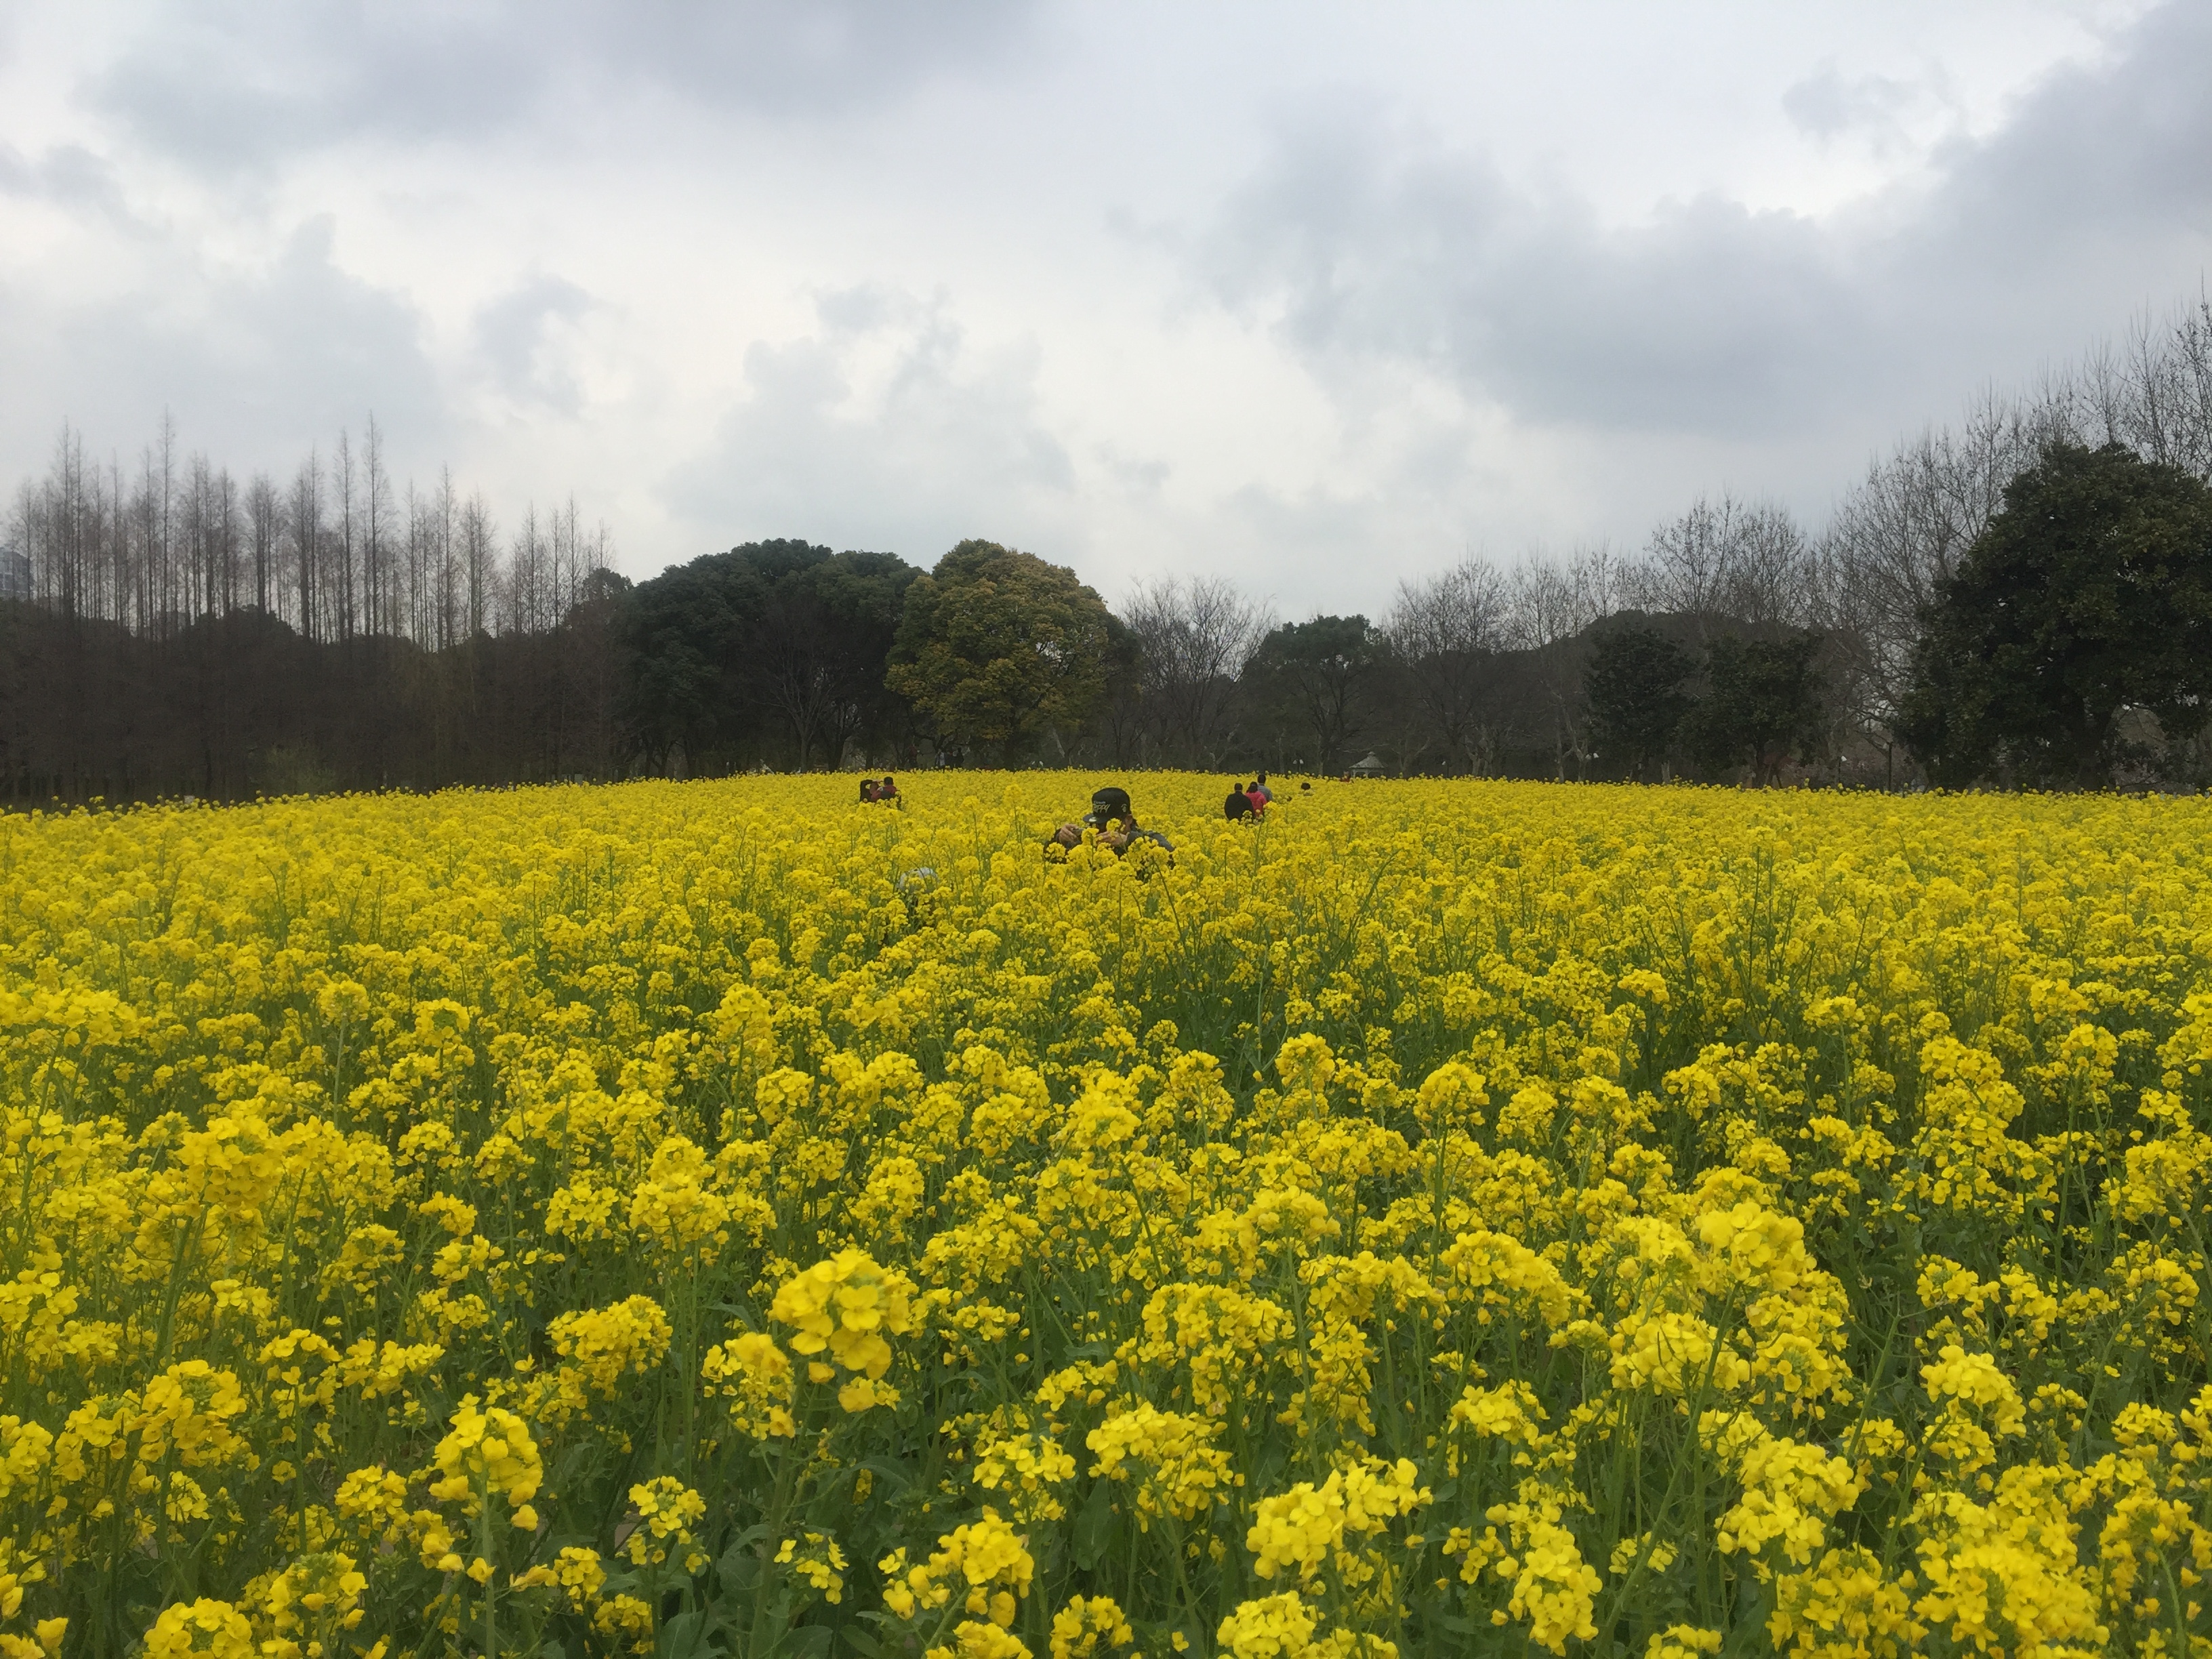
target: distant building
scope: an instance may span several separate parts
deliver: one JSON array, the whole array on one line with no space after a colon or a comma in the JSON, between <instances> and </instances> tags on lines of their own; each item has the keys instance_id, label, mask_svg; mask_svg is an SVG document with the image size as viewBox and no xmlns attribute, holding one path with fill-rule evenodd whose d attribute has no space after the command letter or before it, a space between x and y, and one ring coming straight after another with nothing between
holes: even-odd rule
<instances>
[{"instance_id":1,"label":"distant building","mask_svg":"<svg viewBox=\"0 0 2212 1659\"><path fill-rule=\"evenodd\" d=\"M28 557L18 552L12 544L0 544L0 599L29 600L33 596L33 567Z\"/></svg>"}]
</instances>

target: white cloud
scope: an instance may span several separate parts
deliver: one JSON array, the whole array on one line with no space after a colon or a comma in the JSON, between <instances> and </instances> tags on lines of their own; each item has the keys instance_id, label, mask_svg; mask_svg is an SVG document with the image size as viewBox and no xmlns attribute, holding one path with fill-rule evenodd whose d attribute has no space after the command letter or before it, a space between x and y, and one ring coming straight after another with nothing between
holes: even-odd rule
<instances>
[{"instance_id":1,"label":"white cloud","mask_svg":"<svg viewBox=\"0 0 2212 1659\"><path fill-rule=\"evenodd\" d=\"M582 410L584 394L563 336L592 311L595 302L586 290L561 277L541 274L532 276L478 309L473 326L477 345L497 386L509 398L526 404L540 404L557 414L572 417Z\"/></svg>"},{"instance_id":2,"label":"white cloud","mask_svg":"<svg viewBox=\"0 0 2212 1659\"><path fill-rule=\"evenodd\" d=\"M979 350L939 306L872 287L823 295L818 331L796 340L753 345L744 356L744 395L721 416L710 445L674 470L665 492L682 520L721 544L790 535L849 546L898 551L925 565L967 535L1028 545L1042 532L1060 540L1068 532L1076 478L1067 452L1039 417L1035 343L1018 341Z\"/></svg>"},{"instance_id":3,"label":"white cloud","mask_svg":"<svg viewBox=\"0 0 2212 1659\"><path fill-rule=\"evenodd\" d=\"M445 398L424 348L421 319L405 302L356 279L333 263L328 220L303 223L264 260L244 266L216 262L159 227L126 219L46 264L0 284L0 384L41 392L0 399L0 446L26 472L40 463L64 419L90 436L95 453L112 447L128 454L152 435L165 409L173 414L187 441L243 470L285 467L311 444L326 445L342 427L359 428L368 410L431 455L448 432ZM89 192L102 221L116 216L104 191Z\"/></svg>"},{"instance_id":4,"label":"white cloud","mask_svg":"<svg viewBox=\"0 0 2212 1659\"><path fill-rule=\"evenodd\" d=\"M2212 108L2197 94L2212 55L2212 15L2176 8L2145 27L2118 64L2054 76L1992 137L1950 141L1934 178L1826 216L1751 209L1716 191L1657 204L1639 224L1611 227L1572 193L1516 188L1486 161L1407 139L1365 115L1332 110L1285 133L1273 158L1237 191L1189 255L1194 272L1242 314L1265 318L1323 374L1341 353L1380 354L1424 364L1479 398L1495 398L1531 420L1735 437L1844 428L1899 384L1926 394L1934 367L1958 395L1990 372L2015 372L2132 304L2190 288L2212 246ZM2147 289L2114 295L2108 276L2125 265L2141 272ZM2078 249L2092 235L2106 241L2086 276Z\"/></svg>"}]
</instances>

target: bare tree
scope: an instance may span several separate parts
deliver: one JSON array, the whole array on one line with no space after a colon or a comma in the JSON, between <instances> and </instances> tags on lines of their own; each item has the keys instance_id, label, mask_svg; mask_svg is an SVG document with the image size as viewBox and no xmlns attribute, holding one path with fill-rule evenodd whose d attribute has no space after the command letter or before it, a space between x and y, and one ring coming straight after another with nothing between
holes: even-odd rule
<instances>
[{"instance_id":1,"label":"bare tree","mask_svg":"<svg viewBox=\"0 0 2212 1659\"><path fill-rule=\"evenodd\" d=\"M372 412L368 422L365 447L362 501L363 534L363 597L366 629L372 633L399 634L386 538L392 507L391 481L383 464L381 433Z\"/></svg>"},{"instance_id":2,"label":"bare tree","mask_svg":"<svg viewBox=\"0 0 2212 1659\"><path fill-rule=\"evenodd\" d=\"M439 488L433 501L435 574L435 648L444 650L456 642L461 624L463 599L460 555L458 534L458 503L450 466L441 467Z\"/></svg>"},{"instance_id":3,"label":"bare tree","mask_svg":"<svg viewBox=\"0 0 2212 1659\"><path fill-rule=\"evenodd\" d=\"M544 626L543 615L550 608L545 600L548 572L546 550L535 504L526 505L522 521L511 544L508 591L509 611L507 626L511 632L538 632Z\"/></svg>"},{"instance_id":4,"label":"bare tree","mask_svg":"<svg viewBox=\"0 0 2212 1659\"><path fill-rule=\"evenodd\" d=\"M399 605L402 620L398 631L402 636L421 645L428 637L429 548L432 538L428 530L423 501L410 477L406 485L400 511L405 536L400 553L401 572Z\"/></svg>"},{"instance_id":5,"label":"bare tree","mask_svg":"<svg viewBox=\"0 0 2212 1659\"><path fill-rule=\"evenodd\" d=\"M489 632L508 611L495 530L481 495L460 507L450 471L433 494L408 489L405 535L393 515L380 432L372 420L365 458L343 433L327 472L313 449L283 486L258 475L244 489L204 453L186 452L166 415L158 435L128 468L116 454L94 464L79 434L64 426L45 477L21 483L1 525L0 599L12 603L0 628L0 792L19 799L140 799L170 791L231 799L258 788L480 781L620 771L625 742L618 716L623 580L594 572L611 556L606 526L587 531L573 501L558 518L559 593L542 582L531 631ZM354 641L374 632L404 632L418 648L361 652ZM571 611L583 621L556 639L547 633Z\"/></svg>"},{"instance_id":6,"label":"bare tree","mask_svg":"<svg viewBox=\"0 0 2212 1659\"><path fill-rule=\"evenodd\" d=\"M226 467L216 473L213 507L217 566L216 583L220 597L220 610L227 615L239 609L240 557L240 530L238 513L238 490L231 472Z\"/></svg>"},{"instance_id":7,"label":"bare tree","mask_svg":"<svg viewBox=\"0 0 2212 1659\"><path fill-rule=\"evenodd\" d=\"M173 416L165 407L157 442L146 452L140 506L137 515L141 531L139 554L142 583L141 626L164 634L173 632L181 623L185 607L176 552L176 428Z\"/></svg>"},{"instance_id":8,"label":"bare tree","mask_svg":"<svg viewBox=\"0 0 2212 1659\"><path fill-rule=\"evenodd\" d=\"M166 577L166 483L163 466L156 461L156 450L150 445L143 451L138 480L131 499L117 550L128 573L125 585L133 596L130 624L140 632L157 635L166 631L163 604Z\"/></svg>"},{"instance_id":9,"label":"bare tree","mask_svg":"<svg viewBox=\"0 0 2212 1659\"><path fill-rule=\"evenodd\" d=\"M557 625L576 602L586 569L587 554L575 500L572 495L563 507L554 509L550 515L551 557L550 577L550 616L548 625Z\"/></svg>"},{"instance_id":10,"label":"bare tree","mask_svg":"<svg viewBox=\"0 0 2212 1659\"><path fill-rule=\"evenodd\" d=\"M331 471L337 522L334 526L337 544L335 561L335 630L337 638L349 638L357 629L356 533L356 482L355 461L349 433L342 428L338 436Z\"/></svg>"},{"instance_id":11,"label":"bare tree","mask_svg":"<svg viewBox=\"0 0 2212 1659\"><path fill-rule=\"evenodd\" d=\"M1414 705L1420 742L1437 742L1454 765L1483 775L1494 769L1504 726L1496 656L1506 643L1510 603L1507 580L1486 561L1471 556L1436 576L1401 583L1381 630Z\"/></svg>"},{"instance_id":12,"label":"bare tree","mask_svg":"<svg viewBox=\"0 0 2212 1659\"><path fill-rule=\"evenodd\" d=\"M212 525L213 469L204 453L194 453L187 462L181 526L185 612L188 618L212 611L214 554Z\"/></svg>"},{"instance_id":13,"label":"bare tree","mask_svg":"<svg viewBox=\"0 0 2212 1659\"><path fill-rule=\"evenodd\" d=\"M275 486L267 473L256 474L246 491L246 505L253 571L255 606L264 614L271 614L275 595L273 585L277 574L278 543L281 536L282 507Z\"/></svg>"},{"instance_id":14,"label":"bare tree","mask_svg":"<svg viewBox=\"0 0 2212 1659\"><path fill-rule=\"evenodd\" d=\"M2177 307L2163 323L2154 323L2148 313L2137 314L2122 346L2094 349L2060 384L2059 392L2077 441L2120 444L2154 461L2178 466L2201 477L2212 478L2212 297L2202 292L2195 303Z\"/></svg>"},{"instance_id":15,"label":"bare tree","mask_svg":"<svg viewBox=\"0 0 2212 1659\"><path fill-rule=\"evenodd\" d=\"M294 588L298 609L291 620L301 634L311 639L321 638L318 592L320 579L323 500L321 472L317 453L312 449L295 477L289 501L289 525L294 562Z\"/></svg>"},{"instance_id":16,"label":"bare tree","mask_svg":"<svg viewBox=\"0 0 2212 1659\"><path fill-rule=\"evenodd\" d=\"M1194 577L1137 584L1122 616L1137 647L1139 700L1147 737L1162 757L1212 767L1218 763L1230 736L1229 725L1238 678L1273 623L1273 611L1264 602L1248 598L1225 579Z\"/></svg>"},{"instance_id":17,"label":"bare tree","mask_svg":"<svg viewBox=\"0 0 2212 1659\"><path fill-rule=\"evenodd\" d=\"M2079 434L2072 418L2073 398L2062 385L2025 404L1984 391L1956 428L1929 429L1872 465L1864 478L1841 498L1822 540L1821 562L1827 568L1831 604L1848 617L1863 652L1870 720L1885 720L1902 690L1923 612L1947 577L2002 506L2004 489L2048 441Z\"/></svg>"},{"instance_id":18,"label":"bare tree","mask_svg":"<svg viewBox=\"0 0 2212 1659\"><path fill-rule=\"evenodd\" d=\"M1507 611L1506 636L1515 648L1530 653L1534 683L1543 706L1556 775L1565 779L1571 760L1578 775L1586 756L1587 706L1583 690L1586 633L1593 624L1619 608L1628 574L1608 547L1580 548L1563 562L1536 553L1523 560L1506 578Z\"/></svg>"},{"instance_id":19,"label":"bare tree","mask_svg":"<svg viewBox=\"0 0 2212 1659\"><path fill-rule=\"evenodd\" d=\"M1786 508L1768 502L1744 502L1724 492L1717 499L1700 496L1684 514L1655 529L1641 563L1625 573L1621 596L1635 608L1681 617L1690 623L1699 644L1705 643L1714 627L1723 623L1762 628L1801 625L1808 606L1814 561L1811 545Z\"/></svg>"},{"instance_id":20,"label":"bare tree","mask_svg":"<svg viewBox=\"0 0 2212 1659\"><path fill-rule=\"evenodd\" d=\"M465 596L465 636L471 639L488 630L491 619L496 585L497 545L495 527L483 494L479 490L470 498L460 516L460 532Z\"/></svg>"}]
</instances>

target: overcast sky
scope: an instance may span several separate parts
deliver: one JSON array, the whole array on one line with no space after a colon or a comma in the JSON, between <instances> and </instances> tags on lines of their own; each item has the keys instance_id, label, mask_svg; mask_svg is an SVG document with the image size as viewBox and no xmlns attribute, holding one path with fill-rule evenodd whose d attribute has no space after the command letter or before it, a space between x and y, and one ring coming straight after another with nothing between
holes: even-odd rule
<instances>
[{"instance_id":1,"label":"overcast sky","mask_svg":"<svg viewBox=\"0 0 2212 1659\"><path fill-rule=\"evenodd\" d=\"M962 537L985 536L1071 564L1113 600L1142 575L1218 573L1272 596L1285 612L1383 608L1393 580L1459 558L1605 540L1627 550L1702 490L1775 496L1815 524L1874 453L1990 384L2015 385L2197 292L2212 264L2212 13L2209 0L1746 0L1745 3L1038 4L790 0L121 6L0 3L0 489L43 469L64 421L128 460L173 410L183 443L240 470L283 470L374 412L402 475L448 464L510 524L526 501L574 495L635 575L743 540L784 534L931 562Z\"/></svg>"}]
</instances>

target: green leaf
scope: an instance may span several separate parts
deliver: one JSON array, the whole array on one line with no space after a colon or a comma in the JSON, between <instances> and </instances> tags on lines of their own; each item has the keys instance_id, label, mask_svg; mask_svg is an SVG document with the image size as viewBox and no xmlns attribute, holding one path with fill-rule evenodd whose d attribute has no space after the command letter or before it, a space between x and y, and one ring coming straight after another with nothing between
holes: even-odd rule
<instances>
[{"instance_id":1,"label":"green leaf","mask_svg":"<svg viewBox=\"0 0 2212 1659\"><path fill-rule=\"evenodd\" d=\"M694 1609L679 1614L662 1624L654 1645L657 1659L699 1659L715 1651L706 1641L705 1614Z\"/></svg>"},{"instance_id":2,"label":"green leaf","mask_svg":"<svg viewBox=\"0 0 2212 1659\"><path fill-rule=\"evenodd\" d=\"M861 1460L858 1467L871 1473L877 1486L887 1499L896 1501L915 1485L913 1471L895 1460L884 1457L869 1457Z\"/></svg>"},{"instance_id":3,"label":"green leaf","mask_svg":"<svg viewBox=\"0 0 2212 1659\"><path fill-rule=\"evenodd\" d=\"M1112 1484L1103 1479L1093 1482L1090 1497L1077 1519L1073 1540L1073 1553L1079 1569L1089 1572L1104 1554L1115 1531Z\"/></svg>"},{"instance_id":4,"label":"green leaf","mask_svg":"<svg viewBox=\"0 0 2212 1659\"><path fill-rule=\"evenodd\" d=\"M725 1552L716 1565L717 1581L725 1595L743 1595L749 1594L758 1581L762 1568L760 1556L742 1540Z\"/></svg>"},{"instance_id":5,"label":"green leaf","mask_svg":"<svg viewBox=\"0 0 2212 1659\"><path fill-rule=\"evenodd\" d=\"M878 1639L857 1624L848 1624L841 1628L839 1633L845 1644L863 1659L878 1659L881 1649Z\"/></svg>"}]
</instances>

